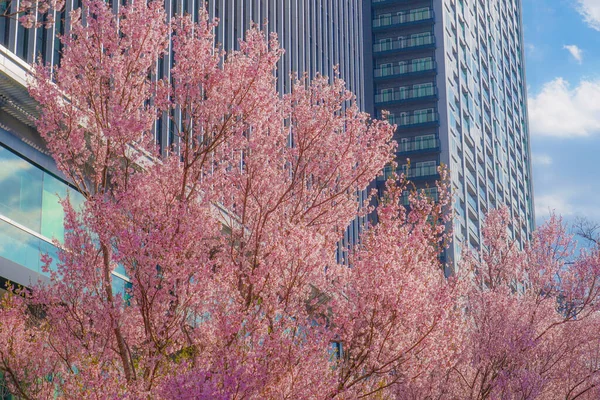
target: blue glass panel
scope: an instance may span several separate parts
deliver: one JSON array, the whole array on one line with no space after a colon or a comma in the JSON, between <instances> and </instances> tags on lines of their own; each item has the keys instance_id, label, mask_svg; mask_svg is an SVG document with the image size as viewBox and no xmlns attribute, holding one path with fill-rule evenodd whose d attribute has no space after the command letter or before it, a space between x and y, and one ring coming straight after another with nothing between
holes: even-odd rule
<instances>
[{"instance_id":1,"label":"blue glass panel","mask_svg":"<svg viewBox=\"0 0 600 400\"><path fill-rule=\"evenodd\" d=\"M116 268L115 267L115 272L116 272L123 275L128 276L124 267L122 264L118 264Z\"/></svg>"},{"instance_id":2,"label":"blue glass panel","mask_svg":"<svg viewBox=\"0 0 600 400\"><path fill-rule=\"evenodd\" d=\"M0 256L25 267L33 271L43 274L41 258L43 254L48 254L52 259L51 269L56 270L58 259L58 249L53 245L19 228L0 220Z\"/></svg>"},{"instance_id":3,"label":"blue glass panel","mask_svg":"<svg viewBox=\"0 0 600 400\"><path fill-rule=\"evenodd\" d=\"M40 272L40 262L39 239L20 229L0 220L0 256L34 271Z\"/></svg>"},{"instance_id":4,"label":"blue glass panel","mask_svg":"<svg viewBox=\"0 0 600 400\"><path fill-rule=\"evenodd\" d=\"M129 304L129 300L131 296L131 292L130 291L132 287L131 283L126 281L119 277L112 275L112 287L114 295L121 295L124 300L126 304Z\"/></svg>"},{"instance_id":5,"label":"blue glass panel","mask_svg":"<svg viewBox=\"0 0 600 400\"><path fill-rule=\"evenodd\" d=\"M58 254L59 249L55 246L49 243L39 239L40 247L40 259L41 255L45 254L49 255L52 259L50 266L50 271L57 271L57 266L59 261ZM40 261L40 270L43 265ZM42 273L46 275L43 271Z\"/></svg>"},{"instance_id":6,"label":"blue glass panel","mask_svg":"<svg viewBox=\"0 0 600 400\"><path fill-rule=\"evenodd\" d=\"M9 218L39 233L41 221L42 189L43 171L19 157L5 148L0 147L0 214L4 215Z\"/></svg>"},{"instance_id":7,"label":"blue glass panel","mask_svg":"<svg viewBox=\"0 0 600 400\"><path fill-rule=\"evenodd\" d=\"M67 197L67 186L62 182L48 174L45 174L43 184L43 196L41 222L41 234L49 238L55 238L62 242L64 236L64 212L59 200Z\"/></svg>"},{"instance_id":8,"label":"blue glass panel","mask_svg":"<svg viewBox=\"0 0 600 400\"><path fill-rule=\"evenodd\" d=\"M80 210L84 201L83 195L75 190L70 188L63 182L48 173L44 173L43 192L41 230L41 234L49 238L58 239L61 243L64 239L64 212L59 200L69 197L71 204L76 210Z\"/></svg>"},{"instance_id":9,"label":"blue glass panel","mask_svg":"<svg viewBox=\"0 0 600 400\"><path fill-rule=\"evenodd\" d=\"M5 148L0 146L0 214L35 232L39 233L48 238L55 238L62 242L64 238L64 212L59 200L68 196L74 208L80 210L85 198L78 192L59 179L32 164Z\"/></svg>"}]
</instances>

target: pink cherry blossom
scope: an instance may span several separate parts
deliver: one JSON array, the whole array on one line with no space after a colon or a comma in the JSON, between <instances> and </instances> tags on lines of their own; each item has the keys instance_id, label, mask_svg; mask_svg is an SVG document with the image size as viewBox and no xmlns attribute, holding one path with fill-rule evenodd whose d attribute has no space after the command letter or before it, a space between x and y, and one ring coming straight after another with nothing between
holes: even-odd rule
<instances>
[{"instance_id":1,"label":"pink cherry blossom","mask_svg":"<svg viewBox=\"0 0 600 400\"><path fill-rule=\"evenodd\" d=\"M87 0L85 25L75 11L71 34L60 39L64 42L62 64L52 70L37 64L30 93L40 104L39 130L59 168L87 199L80 210L64 198L65 234L55 270L48 255L44 259L51 283L26 289L11 287L0 307L0 369L10 390L23 399L65 398L70 399L330 399L383 398L414 399L594 399L599 397L600 344L598 336L599 251L578 254L558 218L541 227L527 247L521 251L506 232L510 221L507 209L489 213L481 254L466 254L453 276L446 277L439 257L449 238L451 193L443 169L437 203L416 191L409 196L409 207L402 206L403 192L409 188L403 177L392 177L374 207L360 206L357 197L394 157L393 127L360 111L339 77L298 77L290 93L282 96L276 91L276 66L282 51L275 35L266 37L257 26L247 32L237 51L226 53L214 44L215 22L202 12L197 23L186 16L167 21L159 2L133 2L114 13L104 1ZM335 250L347 226L358 215L371 215L379 221L365 232L343 266L336 261ZM153 132L159 118L168 119L172 139L159 150ZM156 66L171 46L175 57L169 80L156 77ZM116 290L113 273L126 274L131 283L124 292Z\"/></svg>"}]
</instances>

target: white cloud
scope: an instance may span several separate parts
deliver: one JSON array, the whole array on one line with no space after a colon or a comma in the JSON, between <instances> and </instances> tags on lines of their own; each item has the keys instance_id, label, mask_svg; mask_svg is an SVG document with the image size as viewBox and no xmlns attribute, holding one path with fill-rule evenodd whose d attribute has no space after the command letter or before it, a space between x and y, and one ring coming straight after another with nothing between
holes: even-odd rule
<instances>
[{"instance_id":1,"label":"white cloud","mask_svg":"<svg viewBox=\"0 0 600 400\"><path fill-rule=\"evenodd\" d=\"M557 78L544 85L538 94L529 96L528 102L531 131L532 135L560 137L584 137L600 131L600 81L581 81L577 87L571 88L568 82L562 78Z\"/></svg>"},{"instance_id":2,"label":"white cloud","mask_svg":"<svg viewBox=\"0 0 600 400\"><path fill-rule=\"evenodd\" d=\"M592 28L596 30L600 31L600 0L577 0L578 7L577 8L580 13L584 17L584 21Z\"/></svg>"},{"instance_id":3,"label":"white cloud","mask_svg":"<svg viewBox=\"0 0 600 400\"><path fill-rule=\"evenodd\" d=\"M573 58L580 64L582 64L583 60L583 51L576 45L566 45L562 47L570 52L569 53L573 56Z\"/></svg>"},{"instance_id":4,"label":"white cloud","mask_svg":"<svg viewBox=\"0 0 600 400\"><path fill-rule=\"evenodd\" d=\"M542 166L547 166L551 165L553 161L551 157L549 155L545 154L532 154L532 160L534 164Z\"/></svg>"},{"instance_id":5,"label":"white cloud","mask_svg":"<svg viewBox=\"0 0 600 400\"><path fill-rule=\"evenodd\" d=\"M536 196L535 199L535 209L536 217L540 218L544 218L548 216L553 212L559 215L566 216L573 214L573 207L566 199L565 201L565 197L559 194L546 194L548 195Z\"/></svg>"}]
</instances>

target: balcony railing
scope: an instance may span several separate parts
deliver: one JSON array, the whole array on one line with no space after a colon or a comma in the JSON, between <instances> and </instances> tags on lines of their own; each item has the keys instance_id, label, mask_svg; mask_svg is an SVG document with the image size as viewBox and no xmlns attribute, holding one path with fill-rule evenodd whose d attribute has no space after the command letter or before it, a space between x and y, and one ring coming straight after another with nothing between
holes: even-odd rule
<instances>
[{"instance_id":1,"label":"balcony railing","mask_svg":"<svg viewBox=\"0 0 600 400\"><path fill-rule=\"evenodd\" d=\"M436 69L436 63L432 60L428 60L428 61L397 65L389 66L380 66L374 70L374 78L380 78L390 76L402 75L415 74L413 73L432 71Z\"/></svg>"},{"instance_id":2,"label":"balcony railing","mask_svg":"<svg viewBox=\"0 0 600 400\"><path fill-rule=\"evenodd\" d=\"M418 47L434 44L435 40L433 35L429 32L428 35L425 35L417 37L404 38L393 40L385 41L378 43L374 44L373 51L376 52L380 52L396 50Z\"/></svg>"},{"instance_id":3,"label":"balcony railing","mask_svg":"<svg viewBox=\"0 0 600 400\"><path fill-rule=\"evenodd\" d=\"M378 103L396 102L435 96L437 94L435 89L432 85L431 87L413 88L395 88L393 91L383 92L375 95L375 102Z\"/></svg>"},{"instance_id":4,"label":"balcony railing","mask_svg":"<svg viewBox=\"0 0 600 400\"><path fill-rule=\"evenodd\" d=\"M396 124L400 127L406 127L416 125L428 124L433 123L438 121L438 114L434 112L430 112L426 113L407 115L401 115L397 116L391 115L388 117L388 121L392 124Z\"/></svg>"},{"instance_id":5,"label":"balcony railing","mask_svg":"<svg viewBox=\"0 0 600 400\"><path fill-rule=\"evenodd\" d=\"M434 201L434 202L438 202L439 201L439 197L436 188L430 188L434 190L430 190L426 189L424 190L420 190L420 194L425 196ZM408 191L404 191L402 195L402 205L406 207L410 205L410 194L412 194Z\"/></svg>"},{"instance_id":6,"label":"balcony railing","mask_svg":"<svg viewBox=\"0 0 600 400\"><path fill-rule=\"evenodd\" d=\"M426 165L424 166L417 166L409 168L405 170L401 168L399 172L405 172L408 179L417 178L422 178L433 177L438 175L438 165Z\"/></svg>"},{"instance_id":7,"label":"balcony railing","mask_svg":"<svg viewBox=\"0 0 600 400\"><path fill-rule=\"evenodd\" d=\"M416 10L409 10L405 12L400 12L394 15L382 15L378 17L373 19L373 28L383 27L395 25L399 25L417 22L420 21L428 20L433 18L433 13L431 9L420 9Z\"/></svg>"},{"instance_id":8,"label":"balcony railing","mask_svg":"<svg viewBox=\"0 0 600 400\"><path fill-rule=\"evenodd\" d=\"M437 179L439 176L438 165L417 165L417 166L409 168L405 166L400 167L396 169L397 176L404 175L409 179ZM390 166L386 166L384 170L382 175L378 176L377 180L382 181L387 180L391 176L392 170ZM437 192L435 199L437 202ZM427 193L425 194L429 195L432 193Z\"/></svg>"},{"instance_id":9,"label":"balcony railing","mask_svg":"<svg viewBox=\"0 0 600 400\"><path fill-rule=\"evenodd\" d=\"M440 143L438 138L433 137L421 138L417 137L408 140L404 139L399 142L398 147L398 153L403 153L422 152L436 150L440 149Z\"/></svg>"}]
</instances>

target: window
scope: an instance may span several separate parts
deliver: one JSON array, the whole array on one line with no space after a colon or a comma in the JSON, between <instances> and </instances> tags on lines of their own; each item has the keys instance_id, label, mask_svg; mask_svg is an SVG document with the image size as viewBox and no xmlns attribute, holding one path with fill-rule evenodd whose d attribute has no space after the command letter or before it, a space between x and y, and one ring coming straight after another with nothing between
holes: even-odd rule
<instances>
[{"instance_id":1,"label":"window","mask_svg":"<svg viewBox=\"0 0 600 400\"><path fill-rule=\"evenodd\" d=\"M396 99L403 100L410 98L410 88L408 87L399 87L397 93Z\"/></svg>"},{"instance_id":2,"label":"window","mask_svg":"<svg viewBox=\"0 0 600 400\"><path fill-rule=\"evenodd\" d=\"M424 83L418 84L413 85L413 96L416 97L421 97L432 96L434 93L433 83L429 82L428 83Z\"/></svg>"},{"instance_id":3,"label":"window","mask_svg":"<svg viewBox=\"0 0 600 400\"><path fill-rule=\"evenodd\" d=\"M431 122L435 120L434 109L432 108L428 109L415 110L414 113L414 123L422 123Z\"/></svg>"},{"instance_id":4,"label":"window","mask_svg":"<svg viewBox=\"0 0 600 400\"><path fill-rule=\"evenodd\" d=\"M375 45L375 51L384 51L391 50L392 48L392 39L390 38L386 38L382 39L379 39L377 43Z\"/></svg>"},{"instance_id":5,"label":"window","mask_svg":"<svg viewBox=\"0 0 600 400\"><path fill-rule=\"evenodd\" d=\"M408 72L408 61L399 61L398 64L398 73L401 74Z\"/></svg>"},{"instance_id":6,"label":"window","mask_svg":"<svg viewBox=\"0 0 600 400\"><path fill-rule=\"evenodd\" d=\"M411 175L411 171L408 164L403 164L400 169L400 173L404 174L408 177L412 176Z\"/></svg>"},{"instance_id":7,"label":"window","mask_svg":"<svg viewBox=\"0 0 600 400\"><path fill-rule=\"evenodd\" d=\"M391 75L393 72L393 64L391 63L383 63L385 64L381 64L379 68L379 76L384 76Z\"/></svg>"},{"instance_id":8,"label":"window","mask_svg":"<svg viewBox=\"0 0 600 400\"><path fill-rule=\"evenodd\" d=\"M427 188L423 189L423 193L429 198L435 201L439 200L438 199L438 196L437 187L430 187L432 188Z\"/></svg>"},{"instance_id":9,"label":"window","mask_svg":"<svg viewBox=\"0 0 600 400\"><path fill-rule=\"evenodd\" d=\"M399 125L405 125L410 124L411 115L407 112L401 112L399 115ZM398 123L397 121L396 123Z\"/></svg>"},{"instance_id":10,"label":"window","mask_svg":"<svg viewBox=\"0 0 600 400\"><path fill-rule=\"evenodd\" d=\"M420 20L432 18L431 17L430 9L425 7L426 8L420 8L413 10L412 9L413 20L417 21Z\"/></svg>"},{"instance_id":11,"label":"window","mask_svg":"<svg viewBox=\"0 0 600 400\"><path fill-rule=\"evenodd\" d=\"M399 150L402 152L410 151L412 150L410 144L411 144L408 138L402 138L400 139L400 143Z\"/></svg>"},{"instance_id":12,"label":"window","mask_svg":"<svg viewBox=\"0 0 600 400\"><path fill-rule=\"evenodd\" d=\"M61 242L64 237L64 211L58 199L70 196L72 205L77 208L83 200L83 196L69 187L62 181L5 148L0 146L0 256L25 267L41 273L40 255L47 252L56 261L56 248L51 243L50 239L55 238Z\"/></svg>"},{"instance_id":13,"label":"window","mask_svg":"<svg viewBox=\"0 0 600 400\"><path fill-rule=\"evenodd\" d=\"M5 148L0 146L0 215L9 219L48 238L56 238L62 241L64 234L63 222L64 218L63 210L58 198L66 198L69 194L72 204L76 207L83 202L83 196L52 175L32 164Z\"/></svg>"},{"instance_id":14,"label":"window","mask_svg":"<svg viewBox=\"0 0 600 400\"><path fill-rule=\"evenodd\" d=\"M415 59L411 61L412 71L415 72L421 71L428 70L433 68L433 62L431 57L425 57L427 58L423 58Z\"/></svg>"},{"instance_id":15,"label":"window","mask_svg":"<svg viewBox=\"0 0 600 400\"><path fill-rule=\"evenodd\" d=\"M43 191L43 171L8 150L4 148L0 147L0 197L0 214L1 214L22 225L37 232L41 232L41 211Z\"/></svg>"},{"instance_id":16,"label":"window","mask_svg":"<svg viewBox=\"0 0 600 400\"><path fill-rule=\"evenodd\" d=\"M394 90L391 88L386 88L381 91L380 98L379 100L382 102L386 102L391 101L393 100Z\"/></svg>"},{"instance_id":17,"label":"window","mask_svg":"<svg viewBox=\"0 0 600 400\"><path fill-rule=\"evenodd\" d=\"M414 46L420 46L430 44L432 43L431 38L431 34L428 32L424 32L422 33L412 34L410 38L411 38L411 45Z\"/></svg>"},{"instance_id":18,"label":"window","mask_svg":"<svg viewBox=\"0 0 600 400\"><path fill-rule=\"evenodd\" d=\"M419 150L428 149L436 147L436 143L435 136L434 134L430 134L428 135L424 135L416 137L415 138L415 150Z\"/></svg>"},{"instance_id":19,"label":"window","mask_svg":"<svg viewBox=\"0 0 600 400\"><path fill-rule=\"evenodd\" d=\"M390 165L386 165L384 169L384 179L386 180L391 176L393 171L392 172L392 167Z\"/></svg>"},{"instance_id":20,"label":"window","mask_svg":"<svg viewBox=\"0 0 600 400\"><path fill-rule=\"evenodd\" d=\"M428 176L435 175L437 172L437 168L436 161L426 161L422 162L419 162L415 164L415 168L414 175L415 177L424 176Z\"/></svg>"},{"instance_id":21,"label":"window","mask_svg":"<svg viewBox=\"0 0 600 400\"><path fill-rule=\"evenodd\" d=\"M385 13L379 15L376 23L375 26L381 26L390 25L392 22L392 15L389 13Z\"/></svg>"}]
</instances>

